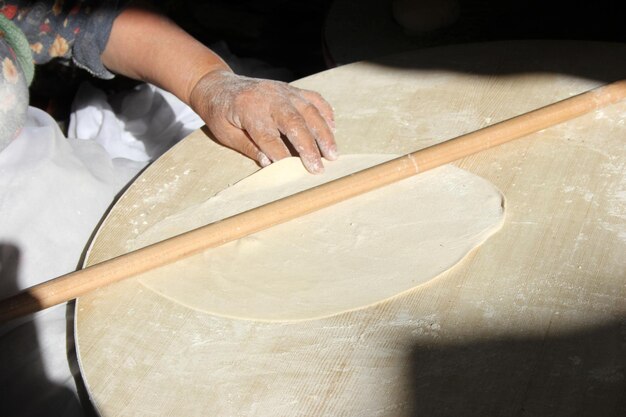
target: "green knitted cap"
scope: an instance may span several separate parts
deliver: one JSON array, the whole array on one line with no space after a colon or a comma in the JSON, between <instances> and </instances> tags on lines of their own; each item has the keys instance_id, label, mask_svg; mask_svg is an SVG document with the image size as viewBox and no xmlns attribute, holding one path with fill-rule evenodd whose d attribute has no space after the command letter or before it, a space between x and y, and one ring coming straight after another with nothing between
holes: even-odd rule
<instances>
[{"instance_id":1,"label":"green knitted cap","mask_svg":"<svg viewBox=\"0 0 626 417\"><path fill-rule=\"evenodd\" d=\"M30 85L34 76L34 65L29 43L22 31L10 20L0 13L0 30L3 34L4 39L7 41L9 46L14 50L19 64L24 74L27 84Z\"/></svg>"}]
</instances>

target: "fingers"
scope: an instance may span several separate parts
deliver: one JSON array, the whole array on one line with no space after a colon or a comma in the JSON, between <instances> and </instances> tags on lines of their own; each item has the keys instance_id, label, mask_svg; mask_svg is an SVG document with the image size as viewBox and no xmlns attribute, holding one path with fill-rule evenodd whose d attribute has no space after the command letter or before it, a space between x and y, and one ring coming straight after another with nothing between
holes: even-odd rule
<instances>
[{"instance_id":1,"label":"fingers","mask_svg":"<svg viewBox=\"0 0 626 417\"><path fill-rule=\"evenodd\" d=\"M199 86L194 87L192 94L192 106L196 112L200 114L220 142L259 162L263 166L291 155L288 148L281 135L283 134L299 155L306 169L312 173L323 173L322 156L329 160L337 159L337 150L333 134L334 122L332 107L316 92L296 88L284 83L243 77L232 74L211 73L206 82Z\"/></svg>"},{"instance_id":2,"label":"fingers","mask_svg":"<svg viewBox=\"0 0 626 417\"><path fill-rule=\"evenodd\" d=\"M292 102L301 115L305 118L305 122L316 142L323 156L329 160L335 160L337 157L337 151L333 133L326 118L318 106L313 103L298 96L292 98ZM326 111L333 111L328 104ZM319 99L325 103L320 95Z\"/></svg>"},{"instance_id":3,"label":"fingers","mask_svg":"<svg viewBox=\"0 0 626 417\"><path fill-rule=\"evenodd\" d=\"M311 131L304 117L294 106L285 108L273 115L275 123L277 124L278 128L289 140L299 155L305 168L310 172L316 174L324 171L320 153L315 136Z\"/></svg>"},{"instance_id":4,"label":"fingers","mask_svg":"<svg viewBox=\"0 0 626 417\"><path fill-rule=\"evenodd\" d=\"M267 122L258 122L250 126L246 126L246 130L251 139L262 152L273 162L290 156L290 152L285 144L281 139L279 130L271 127L272 123L271 119Z\"/></svg>"},{"instance_id":5,"label":"fingers","mask_svg":"<svg viewBox=\"0 0 626 417\"><path fill-rule=\"evenodd\" d=\"M263 167L270 165L272 162L255 144L250 136L245 131L233 126L227 125L223 125L219 128L214 128L213 133L220 142L229 147L258 162Z\"/></svg>"},{"instance_id":6,"label":"fingers","mask_svg":"<svg viewBox=\"0 0 626 417\"><path fill-rule=\"evenodd\" d=\"M280 133L284 134L300 157L306 169L312 173L320 173L324 171L321 156L334 161L337 157L337 151L332 131L326 119L315 105L300 94L300 90L284 85L278 85L283 89L277 97L267 97L265 101L273 104L259 112L259 105L244 113L243 117L239 118L241 122L240 127L246 131L259 149L274 162L290 155L287 147L281 138ZM326 104L326 114L332 115L332 109ZM265 116L269 113L271 118Z\"/></svg>"},{"instance_id":7,"label":"fingers","mask_svg":"<svg viewBox=\"0 0 626 417\"><path fill-rule=\"evenodd\" d=\"M317 108L326 121L329 127L333 130L335 129L334 112L330 104L318 93L313 91L300 89L300 93L310 102Z\"/></svg>"},{"instance_id":8,"label":"fingers","mask_svg":"<svg viewBox=\"0 0 626 417\"><path fill-rule=\"evenodd\" d=\"M299 89L283 84L276 84L280 90L276 97L268 97L268 101L273 104L269 109L272 116L271 120L259 117L259 114L249 113L243 127L248 131L255 142L273 161L280 159L288 155L286 148L274 133L282 132L300 157L306 169L312 173L320 173L324 171L321 156L334 161L337 157L337 150L331 126L333 115L331 106L317 93Z\"/></svg>"},{"instance_id":9,"label":"fingers","mask_svg":"<svg viewBox=\"0 0 626 417\"><path fill-rule=\"evenodd\" d=\"M241 153L258 162L261 166L265 167L271 163L290 156L290 152L280 136L280 132L266 127L271 125L271 121L268 123L258 123L244 130L234 126L225 124L215 129L214 133L220 142Z\"/></svg>"}]
</instances>

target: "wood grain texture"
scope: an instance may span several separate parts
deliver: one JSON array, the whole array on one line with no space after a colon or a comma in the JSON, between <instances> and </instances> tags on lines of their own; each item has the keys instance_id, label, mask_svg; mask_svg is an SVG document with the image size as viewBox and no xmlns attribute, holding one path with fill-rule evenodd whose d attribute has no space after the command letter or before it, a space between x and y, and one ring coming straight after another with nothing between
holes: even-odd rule
<instances>
[{"instance_id":1,"label":"wood grain texture","mask_svg":"<svg viewBox=\"0 0 626 417\"><path fill-rule=\"evenodd\" d=\"M625 211L626 105L617 104L569 123L464 159L456 164L493 182L506 195L508 212L504 228L459 266L409 293L367 309L320 320L285 324L230 320L187 309L144 288L133 278L78 299L76 312L76 338L83 375L95 405L103 416L193 415L282 416L396 416L507 415L525 413L536 415L621 415L624 405L626 268L622 258L626 248ZM554 66L573 65L571 54L607 52L597 78L603 80L626 71L626 48L615 45L552 43L507 43L446 48L390 58L387 63L356 63L301 80L296 85L321 91L336 109L338 143L343 153L407 153L596 87L603 82L544 72L491 77L419 68L421 62L464 61L467 68L494 65L524 70L535 58ZM103 224L90 251L88 265L122 254L128 240L169 214L206 199L258 168L251 162L214 144L197 131L147 169L122 197Z\"/></svg>"}]
</instances>

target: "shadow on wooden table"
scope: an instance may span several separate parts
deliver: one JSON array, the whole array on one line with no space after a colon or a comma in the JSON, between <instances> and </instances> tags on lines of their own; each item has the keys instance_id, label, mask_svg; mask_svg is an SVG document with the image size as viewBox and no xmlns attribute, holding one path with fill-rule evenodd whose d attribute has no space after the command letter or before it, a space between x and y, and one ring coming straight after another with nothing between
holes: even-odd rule
<instances>
[{"instance_id":1,"label":"shadow on wooden table","mask_svg":"<svg viewBox=\"0 0 626 417\"><path fill-rule=\"evenodd\" d=\"M415 346L411 355L411 387L408 401L412 408L412 416L419 417L529 416L544 417L579 416L623 417L626 407L626 320L622 319L599 327L556 337L510 338L480 341L471 344L442 346Z\"/></svg>"}]
</instances>

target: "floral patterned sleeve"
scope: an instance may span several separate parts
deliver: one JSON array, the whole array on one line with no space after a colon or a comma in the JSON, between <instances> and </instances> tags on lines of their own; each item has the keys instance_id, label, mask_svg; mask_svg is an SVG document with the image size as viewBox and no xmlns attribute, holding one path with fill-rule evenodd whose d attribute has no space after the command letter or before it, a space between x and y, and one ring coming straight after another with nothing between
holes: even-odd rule
<instances>
[{"instance_id":1,"label":"floral patterned sleeve","mask_svg":"<svg viewBox=\"0 0 626 417\"><path fill-rule=\"evenodd\" d=\"M22 30L28 41L32 52L34 63L39 64L45 63L54 58L70 59L79 67L100 78L109 79L114 77L103 65L100 57L107 43L114 19L119 13L122 6L121 1L115 0L42 0L38 1L18 0L0 0L0 12Z\"/></svg>"}]
</instances>

